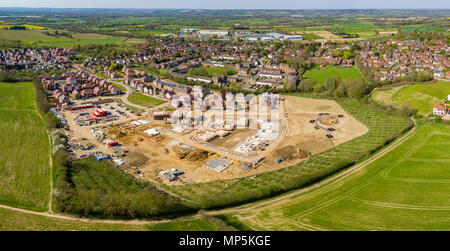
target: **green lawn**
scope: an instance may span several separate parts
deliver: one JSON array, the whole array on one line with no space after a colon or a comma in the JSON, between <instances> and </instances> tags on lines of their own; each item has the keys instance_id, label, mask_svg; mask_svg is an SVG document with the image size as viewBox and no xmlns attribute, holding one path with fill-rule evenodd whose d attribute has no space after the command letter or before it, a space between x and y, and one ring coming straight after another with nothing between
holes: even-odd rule
<instances>
[{"instance_id":1,"label":"green lawn","mask_svg":"<svg viewBox=\"0 0 450 251\"><path fill-rule=\"evenodd\" d=\"M304 78L308 78L312 79L321 83L324 83L326 79L330 77L335 75L338 76L343 79L355 78L359 78L362 76L361 75L358 70L353 67L349 68L345 68L333 66L327 66L321 69L314 69L306 71L304 75Z\"/></svg>"},{"instance_id":2,"label":"green lawn","mask_svg":"<svg viewBox=\"0 0 450 251\"><path fill-rule=\"evenodd\" d=\"M259 230L450 230L450 220L448 216L450 209L450 153L447 149L450 145L450 126L419 123L419 127L414 135L390 152L347 178L321 189L314 189L284 203L255 210L241 215L246 218L243 222Z\"/></svg>"},{"instance_id":3,"label":"green lawn","mask_svg":"<svg viewBox=\"0 0 450 251\"><path fill-rule=\"evenodd\" d=\"M114 83L112 83L113 85L119 88L122 92L126 92L127 89L122 85Z\"/></svg>"},{"instance_id":4,"label":"green lawn","mask_svg":"<svg viewBox=\"0 0 450 251\"><path fill-rule=\"evenodd\" d=\"M0 203L16 207L24 208L42 211L47 210L50 190L50 172L49 155L50 149L46 128L34 106L34 88L32 83L0 83L0 128L1 132L0 137Z\"/></svg>"},{"instance_id":5,"label":"green lawn","mask_svg":"<svg viewBox=\"0 0 450 251\"><path fill-rule=\"evenodd\" d=\"M152 97L145 95L141 93L132 93L128 98L128 100L134 104L147 107L153 107L166 102L166 101Z\"/></svg>"},{"instance_id":6,"label":"green lawn","mask_svg":"<svg viewBox=\"0 0 450 251\"><path fill-rule=\"evenodd\" d=\"M432 84L418 84L405 87L400 90L394 97L396 102L400 104L406 105L412 105L421 114L426 114L431 113L434 105L445 101L447 97L450 93L450 83L443 81L439 81Z\"/></svg>"},{"instance_id":7,"label":"green lawn","mask_svg":"<svg viewBox=\"0 0 450 251\"><path fill-rule=\"evenodd\" d=\"M116 102L122 104L122 106L123 106L133 111L138 112L142 112L146 111L144 109L140 109L133 106L128 105L123 102L122 99L116 98L118 99L115 99Z\"/></svg>"}]
</instances>

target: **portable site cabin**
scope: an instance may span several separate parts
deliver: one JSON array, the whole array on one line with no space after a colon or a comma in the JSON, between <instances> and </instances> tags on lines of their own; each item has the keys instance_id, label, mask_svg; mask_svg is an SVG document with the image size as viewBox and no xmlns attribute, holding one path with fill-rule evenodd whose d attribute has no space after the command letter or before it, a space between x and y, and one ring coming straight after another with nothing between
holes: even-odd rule
<instances>
[{"instance_id":1,"label":"portable site cabin","mask_svg":"<svg viewBox=\"0 0 450 251\"><path fill-rule=\"evenodd\" d=\"M93 114L93 116L98 117L102 117L107 115L107 111L106 111L103 109L97 109Z\"/></svg>"},{"instance_id":2,"label":"portable site cabin","mask_svg":"<svg viewBox=\"0 0 450 251\"><path fill-rule=\"evenodd\" d=\"M104 156L97 156L96 158L98 162L99 162L106 159L110 159L110 156L106 156L108 155Z\"/></svg>"},{"instance_id":3,"label":"portable site cabin","mask_svg":"<svg viewBox=\"0 0 450 251\"><path fill-rule=\"evenodd\" d=\"M109 147L117 146L119 143L116 141L110 141L112 142L108 142L107 145Z\"/></svg>"},{"instance_id":4,"label":"portable site cabin","mask_svg":"<svg viewBox=\"0 0 450 251\"><path fill-rule=\"evenodd\" d=\"M143 132L151 136L155 136L160 134L161 133L157 130L153 128L151 129L149 129Z\"/></svg>"}]
</instances>

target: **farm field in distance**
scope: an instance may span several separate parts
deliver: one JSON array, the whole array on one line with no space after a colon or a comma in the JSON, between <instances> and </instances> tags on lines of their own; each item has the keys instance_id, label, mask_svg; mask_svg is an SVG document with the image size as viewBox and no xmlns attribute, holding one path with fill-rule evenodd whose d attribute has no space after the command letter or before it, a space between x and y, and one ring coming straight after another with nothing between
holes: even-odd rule
<instances>
[{"instance_id":1,"label":"farm field in distance","mask_svg":"<svg viewBox=\"0 0 450 251\"><path fill-rule=\"evenodd\" d=\"M305 192L290 199L259 208L237 215L240 220L257 230L441 230L450 229L450 222L448 218L450 185L448 172L450 168L450 154L447 150L450 137L450 126L431 124L420 122L417 130L413 135L393 150L352 175L331 184Z\"/></svg>"},{"instance_id":2,"label":"farm field in distance","mask_svg":"<svg viewBox=\"0 0 450 251\"><path fill-rule=\"evenodd\" d=\"M32 30L0 30L0 40L17 40L21 41L23 47L53 47L66 48L73 47L78 45L101 44L99 45L112 44L125 44L129 43L131 44L136 43L143 42L143 40L132 39L128 39L124 37L114 36L109 36L100 34L82 33L72 33L72 38L61 36L56 37L47 35L42 32L52 32L54 31Z\"/></svg>"},{"instance_id":3,"label":"farm field in distance","mask_svg":"<svg viewBox=\"0 0 450 251\"><path fill-rule=\"evenodd\" d=\"M34 88L32 83L27 82L25 83L0 83L0 129L2 133L0 135L0 152L2 152L0 158L0 203L17 207L37 210L42 211L47 209L50 191L50 148L45 125L39 116L34 105Z\"/></svg>"}]
</instances>

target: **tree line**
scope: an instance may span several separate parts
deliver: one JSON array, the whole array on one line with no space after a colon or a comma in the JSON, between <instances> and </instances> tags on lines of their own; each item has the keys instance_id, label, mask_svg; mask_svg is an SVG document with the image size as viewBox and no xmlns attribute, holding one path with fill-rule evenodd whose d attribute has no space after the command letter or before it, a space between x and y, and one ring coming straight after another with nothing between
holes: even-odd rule
<instances>
[{"instance_id":1,"label":"tree line","mask_svg":"<svg viewBox=\"0 0 450 251\"><path fill-rule=\"evenodd\" d=\"M50 103L43 87L39 79L36 75L33 79L33 85L35 89L35 102L38 109L41 113L43 115L44 121L48 129L61 128L62 126L61 122L51 111L50 113L50 108L54 107L54 104Z\"/></svg>"},{"instance_id":2,"label":"tree line","mask_svg":"<svg viewBox=\"0 0 450 251\"><path fill-rule=\"evenodd\" d=\"M119 191L97 188L92 188L78 184L81 179L89 179L87 171L99 162L92 158L89 162L73 161L65 150L60 149L56 152L54 158L54 171L56 179L55 186L56 190L55 197L55 205L57 210L61 212L72 213L82 216L92 216L104 218L122 218L126 219L135 218L149 218L154 219L164 217L172 217L194 212L198 209L188 205L179 199L168 194L146 183L142 183L138 181L133 177L124 174L122 178L121 183L127 184L127 188ZM118 168L109 163L105 166L101 168ZM74 178L77 175L78 179Z\"/></svg>"}]
</instances>

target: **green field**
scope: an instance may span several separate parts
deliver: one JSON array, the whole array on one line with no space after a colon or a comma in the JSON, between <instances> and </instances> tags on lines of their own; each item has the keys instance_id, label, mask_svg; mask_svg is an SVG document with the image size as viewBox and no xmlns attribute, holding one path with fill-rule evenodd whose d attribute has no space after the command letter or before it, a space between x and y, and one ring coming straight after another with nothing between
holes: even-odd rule
<instances>
[{"instance_id":1,"label":"green field","mask_svg":"<svg viewBox=\"0 0 450 251\"><path fill-rule=\"evenodd\" d=\"M72 33L73 38L63 37L61 36L57 37L45 35L42 30L0 30L0 40L20 40L23 47L53 47L66 48L73 47L78 45L99 44L97 45L114 44L129 44L142 42L144 40L129 39L122 37L106 36L106 35L87 33Z\"/></svg>"},{"instance_id":2,"label":"green field","mask_svg":"<svg viewBox=\"0 0 450 251\"><path fill-rule=\"evenodd\" d=\"M202 217L193 219L181 220L170 221L170 222L154 224L149 226L148 229L152 231L236 231L236 229L223 221L215 217L207 216Z\"/></svg>"},{"instance_id":3,"label":"green field","mask_svg":"<svg viewBox=\"0 0 450 251\"><path fill-rule=\"evenodd\" d=\"M152 107L165 103L166 101L152 97L139 93L132 93L128 98L129 101L134 104L147 107Z\"/></svg>"},{"instance_id":4,"label":"green field","mask_svg":"<svg viewBox=\"0 0 450 251\"><path fill-rule=\"evenodd\" d=\"M172 34L177 30L160 29L162 30L144 30L135 32L135 33L140 34L146 34L157 35L168 34Z\"/></svg>"},{"instance_id":5,"label":"green field","mask_svg":"<svg viewBox=\"0 0 450 251\"><path fill-rule=\"evenodd\" d=\"M304 75L304 78L309 78L324 84L325 80L332 76L338 76L343 79L355 78L359 78L362 76L361 75L357 69L353 67L349 68L345 68L332 66L326 66L326 67L319 69L314 69L306 71Z\"/></svg>"},{"instance_id":6,"label":"green field","mask_svg":"<svg viewBox=\"0 0 450 251\"><path fill-rule=\"evenodd\" d=\"M41 119L34 105L34 88L32 83L0 83L0 153L0 203L16 207L31 209L41 211L47 210L50 191L50 149L46 128L44 123Z\"/></svg>"},{"instance_id":7,"label":"green field","mask_svg":"<svg viewBox=\"0 0 450 251\"><path fill-rule=\"evenodd\" d=\"M316 34L312 33L300 33L302 34L298 34L301 35L304 39L309 40L322 39L322 37Z\"/></svg>"},{"instance_id":8,"label":"green field","mask_svg":"<svg viewBox=\"0 0 450 251\"><path fill-rule=\"evenodd\" d=\"M396 87L388 87L384 88L376 89L371 93L370 97L374 100L381 104L386 105L395 105L397 104L394 98L396 94L403 86L400 86Z\"/></svg>"},{"instance_id":9,"label":"green field","mask_svg":"<svg viewBox=\"0 0 450 251\"><path fill-rule=\"evenodd\" d=\"M245 223L258 230L450 230L450 221L448 217L450 201L450 153L448 149L450 138L450 126L419 123L418 129L413 136L388 153L362 169L345 178L313 190L307 191L300 195L268 206L240 214L240 219Z\"/></svg>"},{"instance_id":10,"label":"green field","mask_svg":"<svg viewBox=\"0 0 450 251\"><path fill-rule=\"evenodd\" d=\"M40 215L36 215L27 213L19 212L12 210L0 208L0 231L235 231L236 229L225 222L215 217L206 216L190 219L180 219L162 223L150 223L146 224L132 223L112 223L90 222L75 220L62 219Z\"/></svg>"},{"instance_id":11,"label":"green field","mask_svg":"<svg viewBox=\"0 0 450 251\"><path fill-rule=\"evenodd\" d=\"M142 112L146 111L144 109L140 109L133 106L131 106L127 104L126 104L121 100L123 99L118 98L114 100L116 101L116 102L121 104L123 106L133 111L138 112Z\"/></svg>"},{"instance_id":12,"label":"green field","mask_svg":"<svg viewBox=\"0 0 450 251\"><path fill-rule=\"evenodd\" d=\"M179 195L201 203L206 208L220 207L228 205L238 204L263 198L272 196L311 184L327 176L345 168L353 162L369 155L389 142L396 136L407 129L411 126L411 122L408 118L390 115L386 112L351 99L338 99L338 104L351 115L365 125L370 130L365 135L339 145L337 147L311 157L307 160L292 166L242 179L222 180L218 181L180 186L176 187L170 186L165 186L165 188ZM236 182L233 188L211 199L215 195Z\"/></svg>"},{"instance_id":13,"label":"green field","mask_svg":"<svg viewBox=\"0 0 450 251\"><path fill-rule=\"evenodd\" d=\"M121 84L113 83L112 82L113 85L119 88L122 92L126 92L127 89L122 85ZM104 79L106 79L105 77Z\"/></svg>"},{"instance_id":14,"label":"green field","mask_svg":"<svg viewBox=\"0 0 450 251\"><path fill-rule=\"evenodd\" d=\"M418 25L408 25L406 26L402 26L401 29L402 31L407 32L429 32L437 30L439 28L438 26L434 26ZM445 30L444 28L443 30Z\"/></svg>"},{"instance_id":15,"label":"green field","mask_svg":"<svg viewBox=\"0 0 450 251\"><path fill-rule=\"evenodd\" d=\"M188 71L188 75L195 76L199 76L212 77L216 75L220 75L229 76L237 74L235 70L230 68L212 67L200 67L198 68L191 68L189 72Z\"/></svg>"},{"instance_id":16,"label":"green field","mask_svg":"<svg viewBox=\"0 0 450 251\"><path fill-rule=\"evenodd\" d=\"M145 225L121 224L110 224L102 223L84 222L73 220L61 219L25 213L0 208L0 231L145 231L149 228Z\"/></svg>"},{"instance_id":17,"label":"green field","mask_svg":"<svg viewBox=\"0 0 450 251\"><path fill-rule=\"evenodd\" d=\"M419 114L426 114L431 113L434 105L440 103L445 102L447 97L450 93L450 83L443 81L439 81L431 84L417 84L403 87L397 92L393 92L394 96L394 101L399 104L404 105L410 105L417 109Z\"/></svg>"},{"instance_id":18,"label":"green field","mask_svg":"<svg viewBox=\"0 0 450 251\"><path fill-rule=\"evenodd\" d=\"M382 25L377 25L371 22L364 20L353 20L350 22L347 20L339 20L332 24L318 26L304 27L290 27L282 28L282 30L294 31L298 32L305 31L328 31L334 33L339 33L341 32L351 34L358 34L360 38L372 38L377 37L376 31L381 32L391 32L395 33L397 32L396 28L388 26Z\"/></svg>"}]
</instances>

